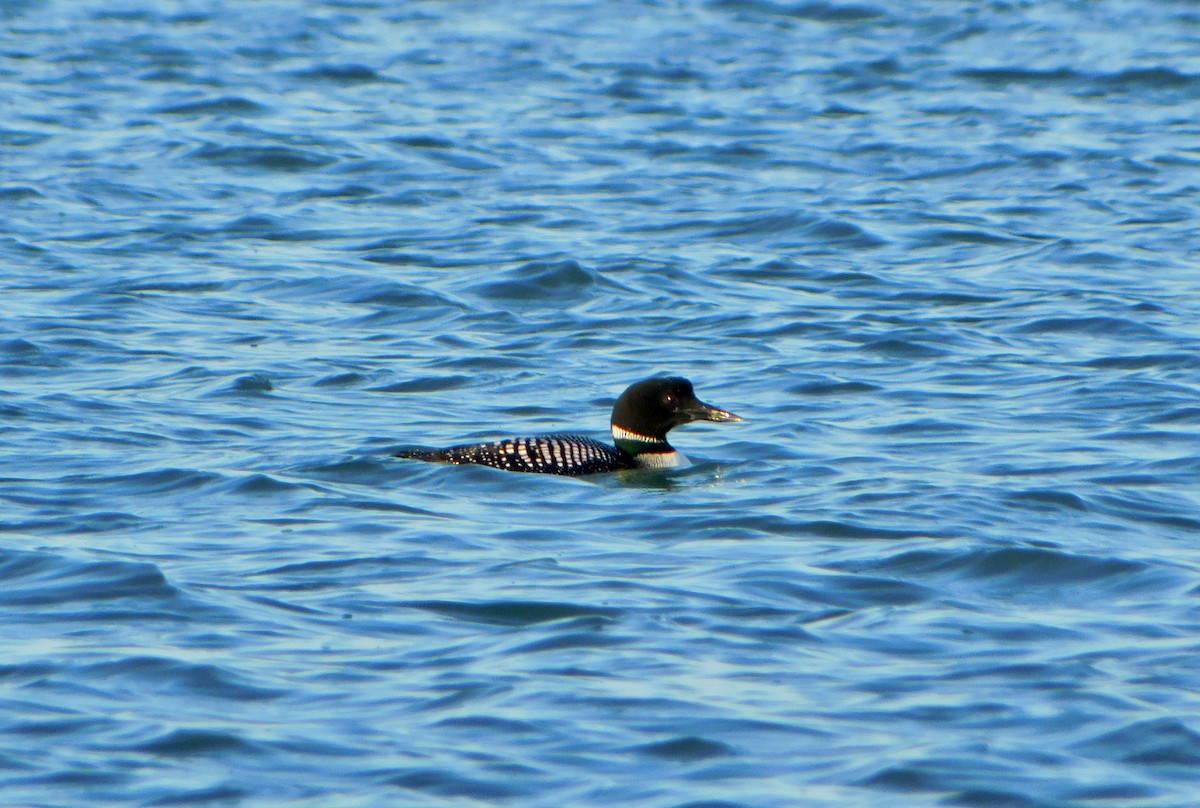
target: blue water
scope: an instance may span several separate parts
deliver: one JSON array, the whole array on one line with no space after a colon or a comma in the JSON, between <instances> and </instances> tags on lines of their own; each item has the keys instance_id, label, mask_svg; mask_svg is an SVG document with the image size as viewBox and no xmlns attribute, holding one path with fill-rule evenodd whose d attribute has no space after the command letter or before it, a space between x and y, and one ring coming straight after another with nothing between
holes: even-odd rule
<instances>
[{"instance_id":1,"label":"blue water","mask_svg":"<svg viewBox=\"0 0 1200 808\"><path fill-rule=\"evenodd\" d=\"M27 0L0 9L0 637L0 803L36 805L1188 806L1200 802L1200 14L1193 2L565 2L254 3ZM566 430L605 437L612 400L628 384L658 371L691 377L702 399L747 417L745 424L683 426L672 437L695 465L677 473L572 479L393 460L394 448Z\"/></svg>"}]
</instances>

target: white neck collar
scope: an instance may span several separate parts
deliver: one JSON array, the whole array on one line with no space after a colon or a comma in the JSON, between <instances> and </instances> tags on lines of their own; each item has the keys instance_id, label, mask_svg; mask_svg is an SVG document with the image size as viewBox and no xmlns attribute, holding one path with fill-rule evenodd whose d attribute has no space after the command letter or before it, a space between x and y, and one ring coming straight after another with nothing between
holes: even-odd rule
<instances>
[{"instance_id":1,"label":"white neck collar","mask_svg":"<svg viewBox=\"0 0 1200 808\"><path fill-rule=\"evenodd\" d=\"M648 444L665 445L667 441L644 435L627 430L613 423L611 428L612 434L615 441L639 442Z\"/></svg>"}]
</instances>

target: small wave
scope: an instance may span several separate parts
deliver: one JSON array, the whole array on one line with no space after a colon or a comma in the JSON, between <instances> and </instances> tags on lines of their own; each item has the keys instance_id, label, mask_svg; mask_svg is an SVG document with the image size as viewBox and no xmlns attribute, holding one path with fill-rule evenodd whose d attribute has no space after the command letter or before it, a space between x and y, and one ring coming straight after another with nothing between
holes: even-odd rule
<instances>
[{"instance_id":1,"label":"small wave","mask_svg":"<svg viewBox=\"0 0 1200 808\"><path fill-rule=\"evenodd\" d=\"M1160 337L1165 336L1156 328L1124 318L1105 316L1092 316L1088 317L1053 317L1041 318L1018 326L1013 330L1018 333L1038 334L1051 333L1075 333L1099 336L1143 337Z\"/></svg>"},{"instance_id":2,"label":"small wave","mask_svg":"<svg viewBox=\"0 0 1200 808\"><path fill-rule=\"evenodd\" d=\"M1008 500L1018 504L1053 510L1062 509L1077 511L1088 511L1087 503L1080 497L1070 492L1056 490L1038 489L1030 489L1006 495Z\"/></svg>"},{"instance_id":3,"label":"small wave","mask_svg":"<svg viewBox=\"0 0 1200 808\"><path fill-rule=\"evenodd\" d=\"M309 490L309 485L303 484L284 482L266 474L256 473L239 477L226 483L226 488L232 493L255 495L269 495Z\"/></svg>"},{"instance_id":4,"label":"small wave","mask_svg":"<svg viewBox=\"0 0 1200 808\"><path fill-rule=\"evenodd\" d=\"M1111 74L1105 74L1096 78L1098 84L1128 92L1133 91L1167 89L1187 89L1194 90L1200 88L1200 76L1188 73L1182 73L1170 67L1157 66L1146 68L1132 68Z\"/></svg>"},{"instance_id":5,"label":"small wave","mask_svg":"<svg viewBox=\"0 0 1200 808\"><path fill-rule=\"evenodd\" d=\"M393 468L390 463L392 456L403 447L395 445L390 438L371 441L375 445L387 445L383 451L372 451L365 456L353 456L327 460L317 459L295 465L289 470L292 476L336 483L346 483L358 485L380 485L392 479Z\"/></svg>"},{"instance_id":6,"label":"small wave","mask_svg":"<svg viewBox=\"0 0 1200 808\"><path fill-rule=\"evenodd\" d=\"M445 564L424 556L370 556L323 561L309 561L286 564L249 573L251 577L265 577L281 579L291 579L297 582L297 586L322 588L350 583L360 583L377 579L394 580L398 578L424 576Z\"/></svg>"},{"instance_id":7,"label":"small wave","mask_svg":"<svg viewBox=\"0 0 1200 808\"><path fill-rule=\"evenodd\" d=\"M580 617L598 617L613 619L621 614L621 610L605 607L597 607L568 603L521 601L494 601L481 603L448 601L407 601L397 605L419 609L462 620L496 625L525 626Z\"/></svg>"},{"instance_id":8,"label":"small wave","mask_svg":"<svg viewBox=\"0 0 1200 808\"><path fill-rule=\"evenodd\" d=\"M789 282L800 282L813 291L823 292L829 288L842 286L866 288L882 286L886 283L878 276L862 271L829 270L803 265L787 259L773 259L751 267L719 270L719 274L729 276L741 280L750 280L764 283ZM813 324L793 323L811 328L819 327Z\"/></svg>"},{"instance_id":9,"label":"small wave","mask_svg":"<svg viewBox=\"0 0 1200 808\"><path fill-rule=\"evenodd\" d=\"M977 228L963 229L941 228L926 230L914 236L922 245L933 247L961 244L992 246L999 246L1023 242L1029 240L1009 234L1000 234Z\"/></svg>"},{"instance_id":10,"label":"small wave","mask_svg":"<svg viewBox=\"0 0 1200 808\"><path fill-rule=\"evenodd\" d=\"M737 587L777 604L780 596L806 603L818 604L853 610L878 606L912 605L930 600L934 593L924 586L895 579L856 574L800 575L794 578L754 578L737 581Z\"/></svg>"},{"instance_id":11,"label":"small wave","mask_svg":"<svg viewBox=\"0 0 1200 808\"><path fill-rule=\"evenodd\" d=\"M460 729L476 737L480 735L510 735L537 736L543 733L544 729L533 722L508 719L495 716L479 715L468 715L448 718L435 722L432 726L456 729Z\"/></svg>"},{"instance_id":12,"label":"small wave","mask_svg":"<svg viewBox=\"0 0 1200 808\"><path fill-rule=\"evenodd\" d=\"M193 150L188 156L192 159L229 168L239 168L283 172L302 172L322 168L336 162L336 158L316 152L292 147L274 146L220 146L210 143Z\"/></svg>"},{"instance_id":13,"label":"small wave","mask_svg":"<svg viewBox=\"0 0 1200 808\"><path fill-rule=\"evenodd\" d=\"M906 174L901 179L906 182L923 182L936 179L961 178L1009 169L1015 165L1016 161L1009 159L1002 160L986 159L978 162L948 166ZM937 238L948 239L950 243L978 243L979 231L936 230L927 232L919 236L927 243L938 243Z\"/></svg>"},{"instance_id":14,"label":"small wave","mask_svg":"<svg viewBox=\"0 0 1200 808\"><path fill-rule=\"evenodd\" d=\"M464 798L487 802L502 800L511 800L527 794L526 790L514 784L512 777L506 777L502 780L485 780L477 778L469 778L446 770L425 768L408 770L402 773L386 778L383 782L396 787L441 797Z\"/></svg>"},{"instance_id":15,"label":"small wave","mask_svg":"<svg viewBox=\"0 0 1200 808\"><path fill-rule=\"evenodd\" d=\"M860 116L870 114L864 110L848 106L835 101L829 104L817 114L824 117L841 117Z\"/></svg>"},{"instance_id":16,"label":"small wave","mask_svg":"<svg viewBox=\"0 0 1200 808\"><path fill-rule=\"evenodd\" d=\"M1069 265L1081 265L1091 267L1107 269L1117 268L1125 264L1127 260L1111 253L1095 250L1077 253L1066 252L1055 257L1056 261Z\"/></svg>"},{"instance_id":17,"label":"small wave","mask_svg":"<svg viewBox=\"0 0 1200 808\"><path fill-rule=\"evenodd\" d=\"M994 296L954 292L938 292L910 291L897 294L887 298L891 301L940 306L982 306L1002 302L1005 298Z\"/></svg>"},{"instance_id":18,"label":"small wave","mask_svg":"<svg viewBox=\"0 0 1200 808\"><path fill-rule=\"evenodd\" d=\"M687 762L707 760L714 758L736 756L736 751L727 744L697 736L681 736L662 741L631 747L629 751L659 759L680 762Z\"/></svg>"},{"instance_id":19,"label":"small wave","mask_svg":"<svg viewBox=\"0 0 1200 808\"><path fill-rule=\"evenodd\" d=\"M1088 556L1057 549L1013 546L1005 547L976 548L965 552L934 550L909 551L853 567L912 578L930 577L955 579L973 588L1020 599L1076 599L1083 588L1093 597L1111 597L1175 589L1181 580L1178 574L1142 562L1110 556Z\"/></svg>"},{"instance_id":20,"label":"small wave","mask_svg":"<svg viewBox=\"0 0 1200 808\"><path fill-rule=\"evenodd\" d=\"M380 192L378 188L368 185L355 183L328 187L311 187L280 195L280 202L287 203L304 201L312 199L329 200L360 200L378 196Z\"/></svg>"},{"instance_id":21,"label":"small wave","mask_svg":"<svg viewBox=\"0 0 1200 808\"><path fill-rule=\"evenodd\" d=\"M417 134L419 135L401 136L390 139L395 143L407 147L421 149L453 149L456 145L454 142L446 138L427 134Z\"/></svg>"},{"instance_id":22,"label":"small wave","mask_svg":"<svg viewBox=\"0 0 1200 808\"><path fill-rule=\"evenodd\" d=\"M1147 419L1146 423L1167 423L1200 424L1200 407L1192 406L1184 406L1175 408Z\"/></svg>"},{"instance_id":23,"label":"small wave","mask_svg":"<svg viewBox=\"0 0 1200 808\"><path fill-rule=\"evenodd\" d=\"M1078 363L1085 367L1122 369L1123 370L1138 370L1148 368L1155 368L1189 370L1200 368L1200 356L1189 354L1168 353L1170 354L1150 354L1100 357Z\"/></svg>"},{"instance_id":24,"label":"small wave","mask_svg":"<svg viewBox=\"0 0 1200 808\"><path fill-rule=\"evenodd\" d=\"M364 256L364 260L377 264L388 266L411 266L440 268L475 267L480 263L477 259L458 257L451 253L414 252L410 250L398 252L393 250L397 245L396 240L385 239L364 245L359 249L371 253ZM429 199L452 195L452 192L414 192L386 197L380 200L381 204L401 206L414 206L430 204Z\"/></svg>"},{"instance_id":25,"label":"small wave","mask_svg":"<svg viewBox=\"0 0 1200 808\"><path fill-rule=\"evenodd\" d=\"M605 650L636 643L636 639L628 635L622 635L594 630L586 630L553 634L513 648L511 654L545 654L557 651L567 651L567 655L559 655L560 658L572 658L575 652L591 649Z\"/></svg>"},{"instance_id":26,"label":"small wave","mask_svg":"<svg viewBox=\"0 0 1200 808\"><path fill-rule=\"evenodd\" d=\"M988 85L1058 85L1096 92L1148 93L1156 91L1184 91L1190 94L1200 89L1200 76L1180 72L1170 67L1154 66L1131 68L1113 73L1085 73L1068 68L1060 68L1043 70L1007 67L966 69L956 72L960 77Z\"/></svg>"},{"instance_id":27,"label":"small wave","mask_svg":"<svg viewBox=\"0 0 1200 808\"><path fill-rule=\"evenodd\" d=\"M102 533L112 531L137 531L153 523L133 513L117 511L87 511L74 513L64 517L35 518L22 522L0 522L0 533L5 530L76 534Z\"/></svg>"},{"instance_id":28,"label":"small wave","mask_svg":"<svg viewBox=\"0 0 1200 808\"><path fill-rule=\"evenodd\" d=\"M0 146L19 147L27 147L39 145L52 136L47 133L0 128Z\"/></svg>"},{"instance_id":29,"label":"small wave","mask_svg":"<svg viewBox=\"0 0 1200 808\"><path fill-rule=\"evenodd\" d=\"M1024 84L1029 85L1052 84L1071 84L1079 82L1082 76L1075 70L1063 68L1041 70L1028 68L997 67L993 68L974 68L957 71L958 76L985 84Z\"/></svg>"},{"instance_id":30,"label":"small wave","mask_svg":"<svg viewBox=\"0 0 1200 808\"><path fill-rule=\"evenodd\" d=\"M743 237L757 238L761 236L778 237L784 235L792 235L806 242L827 243L841 243L861 249L876 247L887 243L884 239L870 234L860 226L850 222L806 215L794 212L777 212L770 211L703 223L709 237L737 241Z\"/></svg>"},{"instance_id":31,"label":"small wave","mask_svg":"<svg viewBox=\"0 0 1200 808\"><path fill-rule=\"evenodd\" d=\"M817 535L829 538L870 539L901 539L930 536L927 532L871 526L847 521L823 520L795 523L794 528L802 534Z\"/></svg>"},{"instance_id":32,"label":"small wave","mask_svg":"<svg viewBox=\"0 0 1200 808\"><path fill-rule=\"evenodd\" d=\"M210 757L228 754L243 757L248 755L261 754L263 750L258 745L249 742L234 732L197 729L176 729L155 738L123 749L174 758L201 756Z\"/></svg>"},{"instance_id":33,"label":"small wave","mask_svg":"<svg viewBox=\"0 0 1200 808\"><path fill-rule=\"evenodd\" d=\"M536 301L555 301L564 302L582 299L594 288L596 280L592 271L583 267L578 261L565 259L557 261L534 261L526 263L503 273L500 279L468 287L468 291L482 298L507 300L513 302Z\"/></svg>"},{"instance_id":34,"label":"small wave","mask_svg":"<svg viewBox=\"0 0 1200 808\"><path fill-rule=\"evenodd\" d=\"M835 396L852 395L880 391L881 387L873 384L861 382L820 381L806 383L788 388L787 392L800 395L815 396Z\"/></svg>"},{"instance_id":35,"label":"small wave","mask_svg":"<svg viewBox=\"0 0 1200 808\"><path fill-rule=\"evenodd\" d=\"M0 550L0 577L6 584L0 591L0 602L14 606L63 605L75 602L91 603L121 599L145 599L162 602L173 601L180 593L169 584L159 568L149 563L119 561L80 562L49 554Z\"/></svg>"},{"instance_id":36,"label":"small wave","mask_svg":"<svg viewBox=\"0 0 1200 808\"><path fill-rule=\"evenodd\" d=\"M297 242L314 241L331 238L332 234L324 230L298 229L291 226L286 220L279 217L255 214L241 217L211 229L210 235L234 239L257 239L280 242Z\"/></svg>"},{"instance_id":37,"label":"small wave","mask_svg":"<svg viewBox=\"0 0 1200 808\"><path fill-rule=\"evenodd\" d=\"M221 479L219 474L188 469L166 468L123 475L87 478L88 483L134 496L163 494L170 492L190 490L211 484Z\"/></svg>"},{"instance_id":38,"label":"small wave","mask_svg":"<svg viewBox=\"0 0 1200 808\"><path fill-rule=\"evenodd\" d=\"M1019 781L1020 775L1017 767L1002 760L992 760L980 757L951 757L920 758L884 766L858 782L860 786L909 794L929 793L948 796L948 800L941 803L974 806L1029 806L1043 804L1031 801L1022 791L1005 785ZM900 800L893 805L921 804L923 800Z\"/></svg>"},{"instance_id":39,"label":"small wave","mask_svg":"<svg viewBox=\"0 0 1200 808\"><path fill-rule=\"evenodd\" d=\"M22 201L28 199L39 199L45 197L42 193L33 187L27 186L12 185L10 186L0 187L0 199L8 203L13 203Z\"/></svg>"},{"instance_id":40,"label":"small wave","mask_svg":"<svg viewBox=\"0 0 1200 808\"><path fill-rule=\"evenodd\" d=\"M356 305L386 306L392 308L427 310L432 307L441 308L449 307L461 308L446 296L417 285L390 281L373 283L356 284L340 297Z\"/></svg>"},{"instance_id":41,"label":"small wave","mask_svg":"<svg viewBox=\"0 0 1200 808\"><path fill-rule=\"evenodd\" d=\"M886 240L872 234L855 223L809 215L794 211L769 210L718 219L678 218L667 224L639 224L626 228L631 232L671 232L683 230L694 230L709 238L739 243L771 243L789 238L805 244L837 244L852 249L868 249L887 244Z\"/></svg>"},{"instance_id":42,"label":"small wave","mask_svg":"<svg viewBox=\"0 0 1200 808\"><path fill-rule=\"evenodd\" d=\"M269 377L263 374L255 374L242 376L237 378L228 386L228 391L238 393L268 393L274 391L274 386Z\"/></svg>"},{"instance_id":43,"label":"small wave","mask_svg":"<svg viewBox=\"0 0 1200 808\"><path fill-rule=\"evenodd\" d=\"M359 387L366 384L370 381L369 377L361 373L355 372L343 372L326 375L316 380L312 383L314 387L323 388L342 388Z\"/></svg>"},{"instance_id":44,"label":"small wave","mask_svg":"<svg viewBox=\"0 0 1200 808\"><path fill-rule=\"evenodd\" d=\"M872 341L862 346L862 350L893 357L916 359L934 358L949 355L948 350L912 340L899 338L889 338Z\"/></svg>"},{"instance_id":45,"label":"small wave","mask_svg":"<svg viewBox=\"0 0 1200 808\"><path fill-rule=\"evenodd\" d=\"M154 111L160 114L177 115L228 115L238 117L264 115L271 111L269 107L245 98L234 96L227 96L219 98L184 103L159 108Z\"/></svg>"},{"instance_id":46,"label":"small wave","mask_svg":"<svg viewBox=\"0 0 1200 808\"><path fill-rule=\"evenodd\" d=\"M353 85L375 83L384 80L377 71L364 65L356 64L328 64L293 72L291 75L304 81L319 81L342 85Z\"/></svg>"},{"instance_id":47,"label":"small wave","mask_svg":"<svg viewBox=\"0 0 1200 808\"><path fill-rule=\"evenodd\" d=\"M711 0L710 5L714 8L743 12L750 11L762 14L790 17L818 22L839 23L849 23L864 22L887 16L884 10L875 6L841 3L822 2L818 0L796 3L777 3L770 0Z\"/></svg>"},{"instance_id":48,"label":"small wave","mask_svg":"<svg viewBox=\"0 0 1200 808\"><path fill-rule=\"evenodd\" d=\"M974 427L968 424L931 418L918 418L902 422L864 429L865 432L871 433L897 435L930 436L938 436L943 435L952 436L961 435L966 432L973 431Z\"/></svg>"},{"instance_id":49,"label":"small wave","mask_svg":"<svg viewBox=\"0 0 1200 808\"><path fill-rule=\"evenodd\" d=\"M109 284L102 288L103 293L111 295L145 295L149 293L161 293L187 295L198 295L223 291L229 288L229 284L215 281L187 281L164 277L159 277L132 281L122 281Z\"/></svg>"},{"instance_id":50,"label":"small wave","mask_svg":"<svg viewBox=\"0 0 1200 808\"><path fill-rule=\"evenodd\" d=\"M1193 767L1200 766L1200 733L1177 718L1163 717L1135 722L1077 745L1076 749L1087 756L1147 766L1178 766Z\"/></svg>"},{"instance_id":51,"label":"small wave","mask_svg":"<svg viewBox=\"0 0 1200 808\"><path fill-rule=\"evenodd\" d=\"M48 352L37 344L23 338L15 338L0 342L0 355L4 356L5 364L29 364L31 359L37 360L32 363L42 367ZM61 364L55 361L56 365Z\"/></svg>"},{"instance_id":52,"label":"small wave","mask_svg":"<svg viewBox=\"0 0 1200 808\"><path fill-rule=\"evenodd\" d=\"M391 383L370 389L374 392L414 394L421 394L459 389L476 382L477 378L461 375L444 375L442 376L424 376Z\"/></svg>"},{"instance_id":53,"label":"small wave","mask_svg":"<svg viewBox=\"0 0 1200 808\"><path fill-rule=\"evenodd\" d=\"M288 691L251 684L242 677L216 665L189 662L157 656L134 656L111 661L106 661L83 666L82 671L87 680L97 687L126 688L157 694L184 694L199 697L242 702L274 700L285 695Z\"/></svg>"},{"instance_id":54,"label":"small wave","mask_svg":"<svg viewBox=\"0 0 1200 808\"><path fill-rule=\"evenodd\" d=\"M474 155L465 153L463 146L443 137L424 134L392 138L391 141L402 150L416 149L421 157L428 159L450 168L468 171L487 171L501 168L498 164Z\"/></svg>"},{"instance_id":55,"label":"small wave","mask_svg":"<svg viewBox=\"0 0 1200 808\"><path fill-rule=\"evenodd\" d=\"M253 795L248 789L237 786L221 784L209 787L193 788L174 786L158 790L163 793L144 803L149 808L159 808L163 806L190 805L227 805L241 804Z\"/></svg>"},{"instance_id":56,"label":"small wave","mask_svg":"<svg viewBox=\"0 0 1200 808\"><path fill-rule=\"evenodd\" d=\"M1119 493L1105 493L1095 497L1098 509L1104 512L1136 523L1140 522L1160 525L1187 531L1200 531L1200 518L1186 500L1175 498L1158 497L1153 490L1145 492L1135 492L1126 490ZM1110 484L1123 485L1119 477ZM1110 478L1114 475L1104 475Z\"/></svg>"},{"instance_id":57,"label":"small wave","mask_svg":"<svg viewBox=\"0 0 1200 808\"><path fill-rule=\"evenodd\" d=\"M453 152L443 152L431 150L423 153L444 166L464 171L492 171L501 168L500 164L476 156Z\"/></svg>"}]
</instances>

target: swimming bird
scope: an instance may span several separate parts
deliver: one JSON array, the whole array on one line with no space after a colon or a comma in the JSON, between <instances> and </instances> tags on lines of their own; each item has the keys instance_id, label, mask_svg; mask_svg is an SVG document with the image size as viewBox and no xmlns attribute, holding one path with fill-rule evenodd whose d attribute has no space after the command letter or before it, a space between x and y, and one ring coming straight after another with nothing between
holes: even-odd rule
<instances>
[{"instance_id":1,"label":"swimming bird","mask_svg":"<svg viewBox=\"0 0 1200 808\"><path fill-rule=\"evenodd\" d=\"M719 422L743 421L742 417L697 400L691 381L681 377L652 377L629 386L616 401L611 418L612 446L593 439L571 434L506 439L494 442L462 445L441 449L406 449L397 453L396 457L454 464L477 464L510 471L577 476L639 468L672 468L686 465L687 459L667 442L667 434L673 427L699 420Z\"/></svg>"}]
</instances>

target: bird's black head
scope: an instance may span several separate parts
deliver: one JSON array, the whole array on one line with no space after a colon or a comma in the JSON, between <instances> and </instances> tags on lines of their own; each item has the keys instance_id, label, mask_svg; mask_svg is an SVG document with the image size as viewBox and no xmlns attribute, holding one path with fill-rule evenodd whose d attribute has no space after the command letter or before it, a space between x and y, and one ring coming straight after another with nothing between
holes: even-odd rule
<instances>
[{"instance_id":1,"label":"bird's black head","mask_svg":"<svg viewBox=\"0 0 1200 808\"><path fill-rule=\"evenodd\" d=\"M625 390L615 404L612 415L613 434L619 445L637 441L665 443L667 432L677 426L699 420L722 422L741 421L741 417L699 401L696 397L691 382L681 377L655 377L635 383Z\"/></svg>"}]
</instances>

